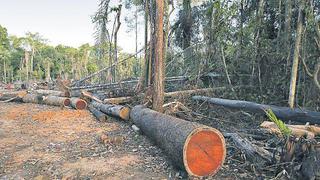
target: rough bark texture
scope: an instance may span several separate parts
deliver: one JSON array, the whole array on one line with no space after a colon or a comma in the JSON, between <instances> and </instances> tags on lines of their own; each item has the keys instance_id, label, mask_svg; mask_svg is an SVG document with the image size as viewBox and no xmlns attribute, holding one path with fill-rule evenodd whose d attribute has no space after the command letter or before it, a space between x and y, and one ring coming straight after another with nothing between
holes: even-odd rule
<instances>
[{"instance_id":1,"label":"rough bark texture","mask_svg":"<svg viewBox=\"0 0 320 180\"><path fill-rule=\"evenodd\" d=\"M152 76L153 80L153 88L152 105L153 109L158 110L156 111L162 112L163 110L164 94L164 65L163 56L164 52L163 41L164 36L163 33L163 27L164 5L164 1L162 0L156 0L156 13L157 13L155 26L156 36L155 41L156 39L155 48L155 53L153 65L153 72Z\"/></svg>"},{"instance_id":2,"label":"rough bark texture","mask_svg":"<svg viewBox=\"0 0 320 180\"><path fill-rule=\"evenodd\" d=\"M303 27L302 20L303 1L300 2L300 3L298 19L297 26L297 30L295 46L294 57L292 67L291 77L290 86L289 98L288 103L290 108L294 108L294 102L296 91L297 78L298 74L299 58L300 53L301 41Z\"/></svg>"},{"instance_id":3,"label":"rough bark texture","mask_svg":"<svg viewBox=\"0 0 320 180\"><path fill-rule=\"evenodd\" d=\"M34 90L33 92L37 93L38 94L46 96L47 95L55 96L68 97L70 96L70 93L68 92L59 91L51 90L45 90L39 89L41 90Z\"/></svg>"},{"instance_id":4,"label":"rough bark texture","mask_svg":"<svg viewBox=\"0 0 320 180\"><path fill-rule=\"evenodd\" d=\"M24 101L22 102L29 103L42 104L43 102L44 97L40 95L30 94L25 95L22 99Z\"/></svg>"},{"instance_id":5,"label":"rough bark texture","mask_svg":"<svg viewBox=\"0 0 320 180\"><path fill-rule=\"evenodd\" d=\"M71 101L71 106L74 108L78 110L82 110L87 108L87 104L86 101L83 100L79 98L72 98L70 99Z\"/></svg>"},{"instance_id":6,"label":"rough bark texture","mask_svg":"<svg viewBox=\"0 0 320 180\"><path fill-rule=\"evenodd\" d=\"M131 110L130 117L133 121L141 130L147 136L163 149L177 166L187 171L190 175L197 176L206 176L215 174L223 164L226 152L224 139L221 133L216 129L195 123L183 120L170 116L162 114L142 106L136 106ZM204 137L196 140L192 138L204 132L207 133L212 133L214 137L213 139ZM206 149L206 147L211 147L210 143L214 144L213 148ZM194 159L190 156L193 152L196 158ZM202 162L208 163L205 166ZM211 156L213 152L214 156ZM202 156L203 154L207 155Z\"/></svg>"},{"instance_id":7,"label":"rough bark texture","mask_svg":"<svg viewBox=\"0 0 320 180\"><path fill-rule=\"evenodd\" d=\"M105 122L107 120L107 116L99 110L94 107L92 106L94 105L89 105L88 108L91 113L96 117L98 121L103 122Z\"/></svg>"},{"instance_id":8,"label":"rough bark texture","mask_svg":"<svg viewBox=\"0 0 320 180\"><path fill-rule=\"evenodd\" d=\"M124 120L129 120L129 117L130 109L127 107L119 105L105 104L100 103L96 102L92 102L92 105L99 110L107 114L108 115L112 116L117 117Z\"/></svg>"},{"instance_id":9,"label":"rough bark texture","mask_svg":"<svg viewBox=\"0 0 320 180\"><path fill-rule=\"evenodd\" d=\"M12 99L18 100L18 101L20 100L21 101L23 97L27 94L27 91L13 91L15 92L10 92L0 93L0 101L6 101Z\"/></svg>"},{"instance_id":10,"label":"rough bark texture","mask_svg":"<svg viewBox=\"0 0 320 180\"><path fill-rule=\"evenodd\" d=\"M69 98L54 96L46 96L44 99L44 104L55 106L69 106L70 104L71 103Z\"/></svg>"},{"instance_id":11,"label":"rough bark texture","mask_svg":"<svg viewBox=\"0 0 320 180\"><path fill-rule=\"evenodd\" d=\"M278 118L284 121L294 121L304 123L304 124L308 122L314 124L320 124L320 112L311 111L298 108L290 109L292 108L285 107L281 107L277 106L260 104L252 102L236 100L232 100L216 98L212 98L203 96L193 96L192 99L194 100L201 101L205 101L211 104L222 106L230 108L239 109L251 112L265 114L265 110L270 109L271 109Z\"/></svg>"}]
</instances>

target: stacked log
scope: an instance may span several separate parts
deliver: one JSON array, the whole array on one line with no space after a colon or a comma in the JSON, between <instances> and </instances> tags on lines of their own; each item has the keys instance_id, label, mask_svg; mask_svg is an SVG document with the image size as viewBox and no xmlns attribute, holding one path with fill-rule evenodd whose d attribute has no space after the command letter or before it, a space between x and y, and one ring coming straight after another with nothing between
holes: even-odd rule
<instances>
[{"instance_id":1,"label":"stacked log","mask_svg":"<svg viewBox=\"0 0 320 180\"><path fill-rule=\"evenodd\" d=\"M47 95L53 96L68 97L70 97L70 93L68 91L62 92L64 91L47 90L40 89L38 90L34 90L34 94L35 93L45 96L49 96Z\"/></svg>"},{"instance_id":2,"label":"stacked log","mask_svg":"<svg viewBox=\"0 0 320 180\"><path fill-rule=\"evenodd\" d=\"M33 94L28 94L26 95L22 98L22 100L23 102L28 103L42 104L44 99L44 96Z\"/></svg>"},{"instance_id":3,"label":"stacked log","mask_svg":"<svg viewBox=\"0 0 320 180\"><path fill-rule=\"evenodd\" d=\"M94 107L92 106L94 105L89 105L88 108L91 113L96 117L99 122L105 122L107 120L107 116L99 110Z\"/></svg>"},{"instance_id":4,"label":"stacked log","mask_svg":"<svg viewBox=\"0 0 320 180\"><path fill-rule=\"evenodd\" d=\"M21 101L23 97L27 94L27 91L15 91L11 92L3 92L1 93L0 91L0 101L6 101L15 99L15 100L19 101L19 100Z\"/></svg>"},{"instance_id":5,"label":"stacked log","mask_svg":"<svg viewBox=\"0 0 320 180\"><path fill-rule=\"evenodd\" d=\"M73 98L75 97L71 98L70 97L71 105L72 107L78 110L82 110L87 108L87 104L86 101L83 100L79 98Z\"/></svg>"},{"instance_id":6,"label":"stacked log","mask_svg":"<svg viewBox=\"0 0 320 180\"><path fill-rule=\"evenodd\" d=\"M52 96L46 96L44 99L44 104L55 106L69 106L71 102L69 98L62 97Z\"/></svg>"},{"instance_id":7,"label":"stacked log","mask_svg":"<svg viewBox=\"0 0 320 180\"><path fill-rule=\"evenodd\" d=\"M190 175L200 177L214 175L221 167L225 159L226 153L225 141L223 135L217 130L213 128L195 123L183 120L163 114L157 112L142 106L136 106L131 110L130 117L133 121L142 131L146 135L164 150L178 167L186 170Z\"/></svg>"},{"instance_id":8,"label":"stacked log","mask_svg":"<svg viewBox=\"0 0 320 180\"><path fill-rule=\"evenodd\" d=\"M108 115L112 116L117 117L124 120L129 120L130 109L127 107L119 105L108 104L104 104L96 102L92 102L92 105L99 110Z\"/></svg>"}]
</instances>

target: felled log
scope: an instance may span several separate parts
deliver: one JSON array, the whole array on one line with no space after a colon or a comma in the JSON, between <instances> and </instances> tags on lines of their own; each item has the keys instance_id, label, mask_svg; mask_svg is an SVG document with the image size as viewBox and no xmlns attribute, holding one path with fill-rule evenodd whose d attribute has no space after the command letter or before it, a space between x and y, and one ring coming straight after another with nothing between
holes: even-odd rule
<instances>
[{"instance_id":1,"label":"felled log","mask_svg":"<svg viewBox=\"0 0 320 180\"><path fill-rule=\"evenodd\" d=\"M221 167L225 159L226 153L225 141L223 135L217 130L210 127L187 121L163 114L157 112L142 106L136 106L131 110L130 117L133 121L142 131L146 135L165 151L175 164L178 167L186 170L191 175L200 177L214 175Z\"/></svg>"},{"instance_id":2,"label":"felled log","mask_svg":"<svg viewBox=\"0 0 320 180\"><path fill-rule=\"evenodd\" d=\"M72 97L74 98L70 98L71 104L72 107L78 110L82 110L87 108L87 104L86 101L82 100L83 99Z\"/></svg>"},{"instance_id":3,"label":"felled log","mask_svg":"<svg viewBox=\"0 0 320 180\"><path fill-rule=\"evenodd\" d=\"M309 125L286 125L291 131L292 135L299 137L305 136L310 139L314 138L316 134L317 135L320 135L320 127ZM270 132L281 136L281 132L277 125L273 122L267 121L265 121L259 126L266 129Z\"/></svg>"},{"instance_id":4,"label":"felled log","mask_svg":"<svg viewBox=\"0 0 320 180\"><path fill-rule=\"evenodd\" d=\"M255 163L262 164L267 162L268 163L272 162L272 157L273 159L272 153L271 153L263 148L255 145L251 143L248 139L240 137L237 133L224 133L225 138L226 137L230 137L235 144L235 146L241 150L246 156L246 158L250 161Z\"/></svg>"},{"instance_id":5,"label":"felled log","mask_svg":"<svg viewBox=\"0 0 320 180\"><path fill-rule=\"evenodd\" d=\"M103 122L107 120L107 116L99 110L94 107L92 106L94 105L89 105L88 108L91 113L96 117L99 122Z\"/></svg>"},{"instance_id":6,"label":"felled log","mask_svg":"<svg viewBox=\"0 0 320 180\"><path fill-rule=\"evenodd\" d=\"M38 89L40 90L35 90L32 92L45 96L49 96L47 95L53 96L68 97L70 97L70 93L67 91L62 91L48 90Z\"/></svg>"},{"instance_id":7,"label":"felled log","mask_svg":"<svg viewBox=\"0 0 320 180\"><path fill-rule=\"evenodd\" d=\"M218 87L216 88L206 88L200 89L188 90L169 92L168 92L163 95L167 98L177 97L182 96L190 96L191 94L195 94L208 93L213 92L219 90L223 90L227 88L225 87ZM131 96L129 96L125 97L109 98L103 100L104 103L117 104L121 104L128 103L134 100L135 98ZM143 93L142 93L138 95L138 98L142 98L146 95Z\"/></svg>"},{"instance_id":8,"label":"felled log","mask_svg":"<svg viewBox=\"0 0 320 180\"><path fill-rule=\"evenodd\" d=\"M127 96L128 97L124 97L110 98L104 99L103 103L112 104L122 104L130 102L133 100L133 97Z\"/></svg>"},{"instance_id":9,"label":"felled log","mask_svg":"<svg viewBox=\"0 0 320 180\"><path fill-rule=\"evenodd\" d=\"M100 103L96 102L92 102L92 104L94 107L108 115L117 117L124 120L129 120L130 109L127 107L119 105L105 104Z\"/></svg>"},{"instance_id":10,"label":"felled log","mask_svg":"<svg viewBox=\"0 0 320 180\"><path fill-rule=\"evenodd\" d=\"M194 100L201 101L205 101L211 104L222 106L229 108L240 109L245 111L249 111L255 113L265 114L265 110L270 109L271 109L278 118L284 121L294 121L299 122L305 124L308 122L314 124L320 124L320 112L305 110L298 108L290 109L292 108L286 107L282 107L271 105L260 104L252 102L236 100L223 99L217 98L213 98L202 96L193 96L192 99Z\"/></svg>"},{"instance_id":11,"label":"felled log","mask_svg":"<svg viewBox=\"0 0 320 180\"><path fill-rule=\"evenodd\" d=\"M27 94L27 91L15 91L11 92L0 92L0 101L16 100L19 101L19 100L21 101L23 97Z\"/></svg>"},{"instance_id":12,"label":"felled log","mask_svg":"<svg viewBox=\"0 0 320 180\"><path fill-rule=\"evenodd\" d=\"M28 103L42 104L43 102L44 96L33 94L28 94L26 95L22 98L22 100L23 102Z\"/></svg>"},{"instance_id":13,"label":"felled log","mask_svg":"<svg viewBox=\"0 0 320 180\"><path fill-rule=\"evenodd\" d=\"M90 98L89 99L97 102L102 103L102 100L101 100L93 95L91 95L93 94L87 91L81 91L81 96L86 98Z\"/></svg>"},{"instance_id":14,"label":"felled log","mask_svg":"<svg viewBox=\"0 0 320 180\"><path fill-rule=\"evenodd\" d=\"M44 97L44 101L43 99L44 104L55 106L69 106L71 102L69 98L54 96L48 96Z\"/></svg>"}]
</instances>

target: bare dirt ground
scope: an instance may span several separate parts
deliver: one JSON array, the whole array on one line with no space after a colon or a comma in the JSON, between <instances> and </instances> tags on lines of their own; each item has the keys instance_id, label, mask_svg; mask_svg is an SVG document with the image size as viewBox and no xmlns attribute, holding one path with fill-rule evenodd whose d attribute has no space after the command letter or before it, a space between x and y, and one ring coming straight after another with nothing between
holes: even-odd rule
<instances>
[{"instance_id":1,"label":"bare dirt ground","mask_svg":"<svg viewBox=\"0 0 320 180\"><path fill-rule=\"evenodd\" d=\"M6 103L0 103L0 179L118 179L193 179L187 176L185 172L178 170L174 167L169 157L143 135L137 133L132 130L130 123L121 121L110 117L106 122L97 122L95 118L87 111L79 111L71 109L34 104ZM242 159L241 153L237 150L229 139L226 139L227 143L227 157L225 163L219 172L215 176L204 179L254 179L261 178L260 174L249 169L250 164ZM248 121L235 123L235 120L248 118L244 116L239 118L239 113L226 119L218 114L212 116L220 119L209 119L205 117L200 122L216 128L222 131L232 132L237 131L236 125L243 129L242 125L247 124L247 128L252 127L257 127L260 122ZM116 136L123 136L124 140L120 143L106 144L102 143L100 138L103 133L109 137ZM180 117L189 120L197 118ZM217 111L226 112L221 110Z\"/></svg>"},{"instance_id":2,"label":"bare dirt ground","mask_svg":"<svg viewBox=\"0 0 320 180\"><path fill-rule=\"evenodd\" d=\"M120 122L114 119L109 119L108 122L100 123L87 111L77 111L71 109L32 104L0 103L0 179L111 179L160 179L181 178L182 174L173 167L162 152L145 137L134 132L127 123ZM118 134L124 136L124 141L120 143L107 145L103 144L99 138L103 133L108 134Z\"/></svg>"}]
</instances>

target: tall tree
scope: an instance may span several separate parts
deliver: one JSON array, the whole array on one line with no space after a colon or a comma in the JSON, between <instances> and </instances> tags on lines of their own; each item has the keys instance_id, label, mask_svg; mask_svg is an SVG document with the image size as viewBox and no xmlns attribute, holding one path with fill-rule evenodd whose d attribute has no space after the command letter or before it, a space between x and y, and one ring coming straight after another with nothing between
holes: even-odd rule
<instances>
[{"instance_id":1,"label":"tall tree","mask_svg":"<svg viewBox=\"0 0 320 180\"><path fill-rule=\"evenodd\" d=\"M153 49L154 47L152 59L153 63L153 68L152 76L153 80L152 84L153 89L152 100L152 106L154 110L161 112L163 111L164 95L164 76L165 74L163 54L164 54L164 41L163 43L164 37L163 31L164 9L164 0L156 0L154 15L154 26L153 33L154 37L152 38L154 42L152 43L154 44Z\"/></svg>"},{"instance_id":2,"label":"tall tree","mask_svg":"<svg viewBox=\"0 0 320 180\"><path fill-rule=\"evenodd\" d=\"M294 103L296 92L296 88L298 72L299 60L301 44L301 41L303 26L302 12L304 8L304 0L300 0L299 5L299 11L297 24L297 28L295 44L294 57L292 67L291 76L290 87L289 98L288 103L290 108L294 108Z\"/></svg>"}]
</instances>

